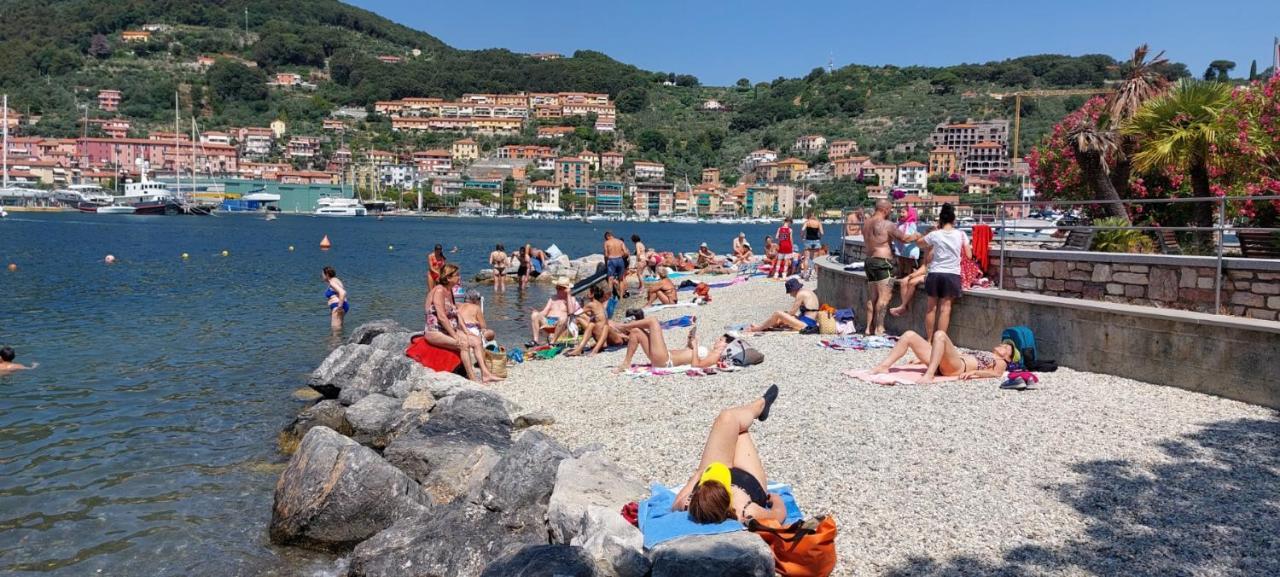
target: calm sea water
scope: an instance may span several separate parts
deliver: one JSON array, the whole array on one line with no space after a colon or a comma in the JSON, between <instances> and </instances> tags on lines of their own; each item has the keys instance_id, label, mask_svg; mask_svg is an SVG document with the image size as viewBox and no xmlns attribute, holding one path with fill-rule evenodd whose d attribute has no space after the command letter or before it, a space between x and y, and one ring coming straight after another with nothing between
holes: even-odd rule
<instances>
[{"instance_id":1,"label":"calm sea water","mask_svg":"<svg viewBox=\"0 0 1280 577\"><path fill-rule=\"evenodd\" d=\"M421 326L426 252L436 243L459 248L449 259L461 263L466 280L485 264L495 242L510 250L527 241L544 248L554 242L571 257L599 251L604 229L628 238L634 232L659 249L693 250L702 240L724 253L740 229L757 245L775 226L602 223L464 219L323 219L285 215L271 223L258 217L167 217L15 213L0 222L0 264L17 263L17 272L0 271L0 344L14 346L20 363L39 362L39 369L0 378L0 574L107 575L306 575L329 566L331 558L271 546L266 539L274 482L286 460L275 449L275 435L302 405L290 395L341 338L330 335L319 269L334 265L352 295L346 331L366 321L390 317L415 330ZM486 285L487 316L508 344L526 340L526 310L543 304L549 293L543 286L496 296ZM328 252L317 249L324 234L334 243ZM118 258L114 266L102 263L108 253Z\"/></svg>"}]
</instances>

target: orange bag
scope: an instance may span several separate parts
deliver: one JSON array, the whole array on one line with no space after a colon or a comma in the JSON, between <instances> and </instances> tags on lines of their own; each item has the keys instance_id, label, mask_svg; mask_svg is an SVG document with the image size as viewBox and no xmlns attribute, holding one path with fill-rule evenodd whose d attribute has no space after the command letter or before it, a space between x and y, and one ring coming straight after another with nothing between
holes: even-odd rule
<instances>
[{"instance_id":1,"label":"orange bag","mask_svg":"<svg viewBox=\"0 0 1280 577\"><path fill-rule=\"evenodd\" d=\"M762 537L773 551L775 562L775 571L784 577L826 577L833 571L836 561L835 541L837 529L833 516L819 516L799 521L787 526L773 520L751 520L747 528Z\"/></svg>"}]
</instances>

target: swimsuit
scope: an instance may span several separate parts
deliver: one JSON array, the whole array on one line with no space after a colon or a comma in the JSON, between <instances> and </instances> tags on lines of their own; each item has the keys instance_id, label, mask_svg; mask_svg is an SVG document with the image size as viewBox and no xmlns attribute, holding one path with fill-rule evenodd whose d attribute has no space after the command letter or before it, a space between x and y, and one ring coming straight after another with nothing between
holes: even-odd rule
<instances>
[{"instance_id":1,"label":"swimsuit","mask_svg":"<svg viewBox=\"0 0 1280 577\"><path fill-rule=\"evenodd\" d=\"M345 300L338 302L329 302L329 309L334 310L341 306L344 313L349 312L349 303ZM331 287L326 289L323 297L327 300L336 296L339 294Z\"/></svg>"},{"instance_id":2,"label":"swimsuit","mask_svg":"<svg viewBox=\"0 0 1280 577\"><path fill-rule=\"evenodd\" d=\"M890 259L879 257L867 257L865 261L864 271L868 282L880 282L890 280L893 274L893 263Z\"/></svg>"},{"instance_id":3,"label":"swimsuit","mask_svg":"<svg viewBox=\"0 0 1280 577\"><path fill-rule=\"evenodd\" d=\"M806 249L817 250L821 248L821 240L822 236L819 228L813 227L805 227L804 230L805 245Z\"/></svg>"},{"instance_id":4,"label":"swimsuit","mask_svg":"<svg viewBox=\"0 0 1280 577\"><path fill-rule=\"evenodd\" d=\"M426 312L425 330L429 332L443 332L440 320L435 311L434 303ZM446 318L450 321L456 323L457 319L457 312L456 303L454 303L452 293L450 293L450 304L446 310Z\"/></svg>"},{"instance_id":5,"label":"swimsuit","mask_svg":"<svg viewBox=\"0 0 1280 577\"><path fill-rule=\"evenodd\" d=\"M761 485L759 480L753 475L739 468L733 467L729 469L731 481L731 484L746 493L749 498L750 502L767 509L770 508L771 504L768 493Z\"/></svg>"},{"instance_id":6,"label":"swimsuit","mask_svg":"<svg viewBox=\"0 0 1280 577\"><path fill-rule=\"evenodd\" d=\"M987 370L994 369L996 365L996 359L994 355L987 351L975 351L971 353L977 364L977 370ZM967 370L967 359L962 359Z\"/></svg>"},{"instance_id":7,"label":"swimsuit","mask_svg":"<svg viewBox=\"0 0 1280 577\"><path fill-rule=\"evenodd\" d=\"M626 257L611 257L606 260L607 272L607 277L621 279L624 275L627 268Z\"/></svg>"}]
</instances>

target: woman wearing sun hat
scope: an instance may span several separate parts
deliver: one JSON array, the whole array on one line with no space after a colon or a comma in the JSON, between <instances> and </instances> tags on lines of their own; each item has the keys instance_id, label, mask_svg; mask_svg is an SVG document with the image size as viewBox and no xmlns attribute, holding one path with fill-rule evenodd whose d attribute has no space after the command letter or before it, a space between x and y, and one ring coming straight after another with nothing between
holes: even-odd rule
<instances>
[{"instance_id":1,"label":"woman wearing sun hat","mask_svg":"<svg viewBox=\"0 0 1280 577\"><path fill-rule=\"evenodd\" d=\"M748 431L754 420L765 421L778 394L778 387L772 384L762 397L751 403L723 410L714 420L697 469L675 498L673 510L687 510L694 523L715 524L730 519L736 519L745 524L752 519L774 519L781 522L786 518L786 509L780 496L766 491L767 478L756 447Z\"/></svg>"}]
</instances>

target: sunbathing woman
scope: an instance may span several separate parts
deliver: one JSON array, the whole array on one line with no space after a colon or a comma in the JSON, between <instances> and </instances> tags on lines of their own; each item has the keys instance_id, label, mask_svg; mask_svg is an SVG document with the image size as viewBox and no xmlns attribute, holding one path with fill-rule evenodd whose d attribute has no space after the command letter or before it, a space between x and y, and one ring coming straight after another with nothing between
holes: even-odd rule
<instances>
[{"instance_id":1,"label":"sunbathing woman","mask_svg":"<svg viewBox=\"0 0 1280 577\"><path fill-rule=\"evenodd\" d=\"M902 335L886 359L871 370L872 374L885 373L910 350L920 362L928 362L928 368L919 383L924 384L931 383L935 375L956 376L962 379L1000 377L1004 375L1010 362L1020 362L1020 355L1011 341L1004 340L990 351L980 351L964 352L955 346L947 334L941 331L935 332L933 340L929 342L912 330Z\"/></svg>"},{"instance_id":2,"label":"sunbathing woman","mask_svg":"<svg viewBox=\"0 0 1280 577\"><path fill-rule=\"evenodd\" d=\"M778 394L777 385L771 385L762 397L748 404L723 410L714 420L697 469L675 498L672 510L687 510L692 521L702 524L716 524L733 518L746 525L751 519L772 519L780 522L786 519L786 508L780 495L766 492L767 478L755 444L748 431L754 420L765 421Z\"/></svg>"},{"instance_id":3,"label":"sunbathing woman","mask_svg":"<svg viewBox=\"0 0 1280 577\"><path fill-rule=\"evenodd\" d=\"M454 287L461 281L458 266L451 264L444 264L439 271L439 282L430 290L424 303L425 315L424 338L430 345L459 353L469 379L479 382L495 382L503 379L491 373L484 359L483 341L481 337L471 334L464 330L458 318L457 307L453 294ZM479 364L481 378L476 377L474 365Z\"/></svg>"},{"instance_id":4,"label":"sunbathing woman","mask_svg":"<svg viewBox=\"0 0 1280 577\"><path fill-rule=\"evenodd\" d=\"M709 351L704 351L697 345L696 326L689 331L685 348L681 349L669 350L665 341L660 323L656 318L649 317L627 323L622 323L615 325L618 330L628 335L628 348L622 363L614 370L615 374L623 372L630 368L637 347L641 348L654 367L670 367L688 365L694 368L711 368L717 366L727 346L736 339L732 335L726 334L718 338Z\"/></svg>"},{"instance_id":5,"label":"sunbathing woman","mask_svg":"<svg viewBox=\"0 0 1280 577\"><path fill-rule=\"evenodd\" d=\"M677 288L669 278L669 271L665 266L658 269L659 282L651 286L647 290L647 301L644 306L648 306L652 305L656 302L666 305L675 304L677 301Z\"/></svg>"},{"instance_id":6,"label":"sunbathing woman","mask_svg":"<svg viewBox=\"0 0 1280 577\"><path fill-rule=\"evenodd\" d=\"M606 346L618 346L627 342L626 335L615 328L609 321L605 309L606 293L599 285L591 286L590 293L592 298L583 306L582 315L586 322L581 338L575 348L565 353L566 357L581 355L585 349L588 341L594 339L594 345L588 355L593 355L599 352Z\"/></svg>"},{"instance_id":7,"label":"sunbathing woman","mask_svg":"<svg viewBox=\"0 0 1280 577\"><path fill-rule=\"evenodd\" d=\"M819 300L813 291L803 288L803 284L798 279L792 278L786 281L785 285L786 293L795 297L792 306L788 311L777 311L762 323L750 325L745 332L757 332L775 330L790 330L799 331L809 327L817 327L817 321L815 315L819 308Z\"/></svg>"}]
</instances>

